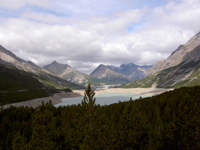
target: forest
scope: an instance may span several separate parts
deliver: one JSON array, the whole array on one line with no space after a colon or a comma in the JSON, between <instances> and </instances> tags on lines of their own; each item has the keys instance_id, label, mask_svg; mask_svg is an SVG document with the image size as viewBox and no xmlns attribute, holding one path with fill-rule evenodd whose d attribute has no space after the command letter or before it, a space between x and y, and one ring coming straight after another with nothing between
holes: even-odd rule
<instances>
[{"instance_id":1,"label":"forest","mask_svg":"<svg viewBox=\"0 0 200 150\"><path fill-rule=\"evenodd\" d=\"M6 109L0 108L0 149L5 150L13 149L14 150L34 149L41 150L74 150L78 149L89 150L166 150L177 150L200 149L200 86L188 87L184 87L155 96L146 98L141 98L133 101L131 98L128 102L119 102L115 104L101 106L95 104L95 93L91 88L89 84L87 89L85 91L85 95L83 98L82 103L78 105L67 106L55 108L51 102L41 105L34 109L29 107L11 107Z\"/></svg>"}]
</instances>

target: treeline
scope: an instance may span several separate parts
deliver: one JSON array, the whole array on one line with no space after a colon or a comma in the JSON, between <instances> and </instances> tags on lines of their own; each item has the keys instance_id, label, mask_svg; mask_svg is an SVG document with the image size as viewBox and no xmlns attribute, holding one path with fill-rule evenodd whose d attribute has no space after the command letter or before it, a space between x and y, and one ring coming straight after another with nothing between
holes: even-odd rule
<instances>
[{"instance_id":1,"label":"treeline","mask_svg":"<svg viewBox=\"0 0 200 150\"><path fill-rule=\"evenodd\" d=\"M149 98L137 99L139 100L125 102L121 102L107 106L95 105L94 93L89 86L83 99L82 104L55 108L51 103L43 104L35 109L26 107L11 107L7 109L1 109L0 114L0 149L18 149L43 149L67 149L94 149L99 150L108 149L119 150L123 149L130 150L137 150L141 149L148 150L172 150L200 149L200 86L195 86L197 87L182 88Z\"/></svg>"}]
</instances>

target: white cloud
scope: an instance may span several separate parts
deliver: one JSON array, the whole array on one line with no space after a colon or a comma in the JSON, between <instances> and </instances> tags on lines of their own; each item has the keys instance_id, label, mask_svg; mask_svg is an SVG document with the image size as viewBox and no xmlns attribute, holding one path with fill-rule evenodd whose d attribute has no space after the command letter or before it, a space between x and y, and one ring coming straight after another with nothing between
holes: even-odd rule
<instances>
[{"instance_id":1,"label":"white cloud","mask_svg":"<svg viewBox=\"0 0 200 150\"><path fill-rule=\"evenodd\" d=\"M118 0L116 9L113 8L115 3L111 0L104 4L104 1L96 0L98 6L88 0L84 3L81 1L68 1L68 4L61 6L65 1L38 1L18 0L19 4L14 4L6 2L0 2L0 6L12 9L16 9L25 6L26 4L35 5L42 7L48 7L55 13L39 12L28 9L28 11L23 12L20 17L16 18L12 17L6 18L0 18L0 33L1 45L10 50L20 57L26 60L30 60L41 66L48 64L55 60L61 63L69 63L72 67L88 73L92 72L99 63L118 66L123 63L127 63L132 62L138 64L152 64L161 59L167 58L180 44L184 44L190 37L200 31L200 20L196 19L200 17L200 12L199 8L200 4L199 0L184 0L177 2L171 1L166 5L153 8L145 7L141 9L130 9L125 10L125 3L121 9L122 1ZM55 12L64 12L64 7L76 14L75 17L68 15L58 16ZM79 18L76 15L82 12L90 15ZM133 29L130 33L128 28L133 25ZM101 7L103 12L99 13ZM52 8L51 4L56 3Z\"/></svg>"},{"instance_id":2,"label":"white cloud","mask_svg":"<svg viewBox=\"0 0 200 150\"><path fill-rule=\"evenodd\" d=\"M28 4L30 5L34 5L42 7L50 7L53 5L47 0L1 0L0 3L0 7L2 7L10 9L18 9Z\"/></svg>"},{"instance_id":3,"label":"white cloud","mask_svg":"<svg viewBox=\"0 0 200 150\"><path fill-rule=\"evenodd\" d=\"M64 24L69 22L69 19L65 17L61 17L51 14L38 13L32 12L29 12L25 13L21 16L27 19L32 20L39 22L47 23L52 24Z\"/></svg>"}]
</instances>

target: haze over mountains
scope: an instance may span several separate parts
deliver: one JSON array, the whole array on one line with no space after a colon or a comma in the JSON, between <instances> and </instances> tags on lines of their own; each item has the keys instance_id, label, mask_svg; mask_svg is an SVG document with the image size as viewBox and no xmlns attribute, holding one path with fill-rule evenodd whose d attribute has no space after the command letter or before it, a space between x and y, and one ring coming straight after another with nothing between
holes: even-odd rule
<instances>
[{"instance_id":1,"label":"haze over mountains","mask_svg":"<svg viewBox=\"0 0 200 150\"><path fill-rule=\"evenodd\" d=\"M175 87L188 86L199 85L200 83L200 32L195 35L184 45L179 46L167 59L162 60L158 62L151 68L147 71L148 76L145 78L141 80L135 81L131 83L126 84L124 87L150 87L154 85L156 87Z\"/></svg>"}]
</instances>

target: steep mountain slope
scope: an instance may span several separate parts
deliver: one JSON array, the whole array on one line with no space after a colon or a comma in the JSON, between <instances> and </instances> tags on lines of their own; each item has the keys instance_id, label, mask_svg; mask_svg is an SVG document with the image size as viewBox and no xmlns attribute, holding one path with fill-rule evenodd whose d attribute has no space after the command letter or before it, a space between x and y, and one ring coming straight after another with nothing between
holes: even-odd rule
<instances>
[{"instance_id":1,"label":"steep mountain slope","mask_svg":"<svg viewBox=\"0 0 200 150\"><path fill-rule=\"evenodd\" d=\"M185 55L190 52L194 50L194 49L200 45L200 32L198 33L189 40L185 45L181 45L166 59L160 61L153 65L154 66L147 71L147 75L151 75L156 73L160 71L177 65L184 61L185 61Z\"/></svg>"},{"instance_id":2,"label":"steep mountain slope","mask_svg":"<svg viewBox=\"0 0 200 150\"><path fill-rule=\"evenodd\" d=\"M7 63L1 64L0 62L0 104L5 104L22 101L42 97L46 97L50 95L53 91L50 89L46 87L40 82L36 79L32 77L29 73L17 69L13 66L6 64Z\"/></svg>"},{"instance_id":3,"label":"steep mountain slope","mask_svg":"<svg viewBox=\"0 0 200 150\"><path fill-rule=\"evenodd\" d=\"M119 67L109 66L107 66L109 69L119 73L121 73L129 77L130 78L132 78L134 80L138 80L144 78L146 75L147 69L151 68L153 66L142 66L136 65L132 63L128 63L130 64L123 64Z\"/></svg>"},{"instance_id":4,"label":"steep mountain slope","mask_svg":"<svg viewBox=\"0 0 200 150\"><path fill-rule=\"evenodd\" d=\"M118 84L123 84L131 81L132 79L120 73L118 73L112 70L108 67L102 64L98 66L90 75L90 76L101 79L105 80Z\"/></svg>"},{"instance_id":5,"label":"steep mountain slope","mask_svg":"<svg viewBox=\"0 0 200 150\"><path fill-rule=\"evenodd\" d=\"M29 61L26 61L18 57L11 52L0 46L0 64L4 65L5 67L9 67L17 69L18 71L22 71L27 73L38 80L46 86L57 88L82 88L81 86L77 85L62 79L51 74L45 70L42 69L36 65Z\"/></svg>"},{"instance_id":6,"label":"steep mountain slope","mask_svg":"<svg viewBox=\"0 0 200 150\"><path fill-rule=\"evenodd\" d=\"M96 78L91 77L86 74L85 74L74 69L68 65L66 64L62 64L58 63L55 61L50 64L43 67L44 69L61 78L71 82L84 85L89 83L93 84L98 85L105 83L105 81L101 80L100 80Z\"/></svg>"},{"instance_id":7,"label":"steep mountain slope","mask_svg":"<svg viewBox=\"0 0 200 150\"><path fill-rule=\"evenodd\" d=\"M122 87L149 87L153 86L158 87L174 87L189 86L200 85L200 32L197 34L188 41L185 45L179 46L179 48L171 54L172 55L165 60L160 61L153 66L153 67L148 70L149 74L150 75L145 78L125 85Z\"/></svg>"}]
</instances>

